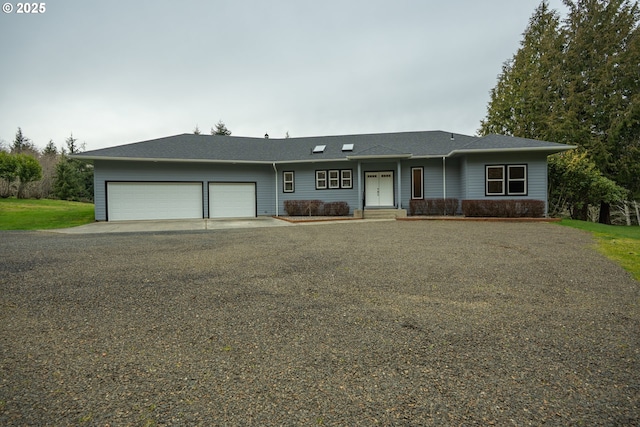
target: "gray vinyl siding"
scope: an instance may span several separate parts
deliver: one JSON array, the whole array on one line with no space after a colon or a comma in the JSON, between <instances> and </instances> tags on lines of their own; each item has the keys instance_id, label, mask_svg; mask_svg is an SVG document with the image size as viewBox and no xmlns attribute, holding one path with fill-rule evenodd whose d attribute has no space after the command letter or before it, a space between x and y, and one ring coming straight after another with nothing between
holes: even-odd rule
<instances>
[{"instance_id":1,"label":"gray vinyl siding","mask_svg":"<svg viewBox=\"0 0 640 427\"><path fill-rule=\"evenodd\" d=\"M408 208L411 198L411 170L415 167L423 167L423 197L426 199L436 199L445 197L450 198L462 198L462 189L461 160L457 158L446 158L444 167L446 171L446 191L443 185L443 162L441 157L421 160L411 160L402 163L402 208Z\"/></svg>"},{"instance_id":2,"label":"gray vinyl siding","mask_svg":"<svg viewBox=\"0 0 640 427\"><path fill-rule=\"evenodd\" d=\"M256 209L257 215L275 215L275 176L271 165L237 165L202 163L188 163L117 161L96 160L94 169L95 215L96 220L103 221L107 219L106 193L106 182L113 181L154 182L203 182L203 214L206 219L209 215L208 182L256 182Z\"/></svg>"},{"instance_id":3,"label":"gray vinyl siding","mask_svg":"<svg viewBox=\"0 0 640 427\"><path fill-rule=\"evenodd\" d=\"M277 165L278 173L278 195L279 215L287 215L283 204L288 200L319 200L323 202L346 202L349 206L351 214L358 207L357 166L357 162L332 162L324 163L285 164L281 164ZM349 168L352 172L352 189L320 189L316 190L316 170L343 170ZM294 193L289 192L285 193L283 190L283 171L294 171Z\"/></svg>"},{"instance_id":4,"label":"gray vinyl siding","mask_svg":"<svg viewBox=\"0 0 640 427\"><path fill-rule=\"evenodd\" d=\"M95 213L96 220L107 220L106 191L106 181L160 182L201 182L203 189L203 217L209 217L208 184L214 182L252 182L256 184L256 215L286 215L283 204L287 200L320 200L324 202L342 201L348 203L351 213L361 205L366 191L364 177L366 172L394 171L394 204L408 210L411 194L411 167L423 167L423 197L429 199L444 197L442 158L405 160L401 161L399 174L397 161L347 161L286 164L277 164L277 177L272 165L256 165L201 163L121 161L96 160L94 169ZM459 199L508 198L523 198L547 201L547 154L519 152L521 153L472 154L446 158L446 197ZM510 165L527 164L527 196L485 196L485 165ZM315 172L319 170L345 170L352 170L352 189L316 189ZM294 193L285 193L283 189L283 171L294 171Z\"/></svg>"},{"instance_id":5,"label":"gray vinyl siding","mask_svg":"<svg viewBox=\"0 0 640 427\"><path fill-rule=\"evenodd\" d=\"M465 199L531 199L547 201L547 158L546 154L529 153L505 154L488 154L469 155L464 163L464 179ZM488 165L519 165L522 164L527 165L527 196L485 196L485 190L486 179L485 176L485 167Z\"/></svg>"}]
</instances>

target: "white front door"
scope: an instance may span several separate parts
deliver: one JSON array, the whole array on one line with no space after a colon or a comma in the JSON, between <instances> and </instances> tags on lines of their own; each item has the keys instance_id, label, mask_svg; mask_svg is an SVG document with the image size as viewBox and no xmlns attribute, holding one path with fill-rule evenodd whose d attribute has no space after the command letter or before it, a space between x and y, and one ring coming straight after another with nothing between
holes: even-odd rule
<instances>
[{"instance_id":1,"label":"white front door","mask_svg":"<svg viewBox=\"0 0 640 427\"><path fill-rule=\"evenodd\" d=\"M394 206L393 175L393 171L386 171L382 172L365 172L365 205L370 207L377 206Z\"/></svg>"}]
</instances>

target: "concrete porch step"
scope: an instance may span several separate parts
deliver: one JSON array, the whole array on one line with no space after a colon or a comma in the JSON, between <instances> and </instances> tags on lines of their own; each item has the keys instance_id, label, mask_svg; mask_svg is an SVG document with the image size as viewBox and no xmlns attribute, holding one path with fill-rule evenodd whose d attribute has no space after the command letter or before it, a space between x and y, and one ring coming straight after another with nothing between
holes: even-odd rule
<instances>
[{"instance_id":1,"label":"concrete porch step","mask_svg":"<svg viewBox=\"0 0 640 427\"><path fill-rule=\"evenodd\" d=\"M406 209L365 209L363 212L363 218L368 219L388 219L403 218L407 217L407 213Z\"/></svg>"}]
</instances>

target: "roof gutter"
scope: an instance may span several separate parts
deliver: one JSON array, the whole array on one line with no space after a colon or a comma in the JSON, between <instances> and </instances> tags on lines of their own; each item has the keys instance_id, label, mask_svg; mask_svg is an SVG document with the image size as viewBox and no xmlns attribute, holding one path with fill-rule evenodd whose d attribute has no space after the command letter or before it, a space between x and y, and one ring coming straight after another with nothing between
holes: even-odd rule
<instances>
[{"instance_id":1,"label":"roof gutter","mask_svg":"<svg viewBox=\"0 0 640 427\"><path fill-rule=\"evenodd\" d=\"M346 158L330 159L298 160L290 160L273 162L273 160L259 161L237 160L202 159L167 158L155 158L133 157L101 156L84 156L81 154L76 154L69 157L81 160L89 160L126 161L180 163L207 163L230 164L249 164L272 165L275 163L282 164L316 163L323 162L342 162L350 160Z\"/></svg>"},{"instance_id":2,"label":"roof gutter","mask_svg":"<svg viewBox=\"0 0 640 427\"><path fill-rule=\"evenodd\" d=\"M501 148L479 149L459 149L451 151L446 157L450 157L456 154L465 154L488 153L494 153L525 152L547 152L552 153L564 151L572 149L577 148L577 146L569 145L564 145L560 147L532 147L510 148Z\"/></svg>"}]
</instances>

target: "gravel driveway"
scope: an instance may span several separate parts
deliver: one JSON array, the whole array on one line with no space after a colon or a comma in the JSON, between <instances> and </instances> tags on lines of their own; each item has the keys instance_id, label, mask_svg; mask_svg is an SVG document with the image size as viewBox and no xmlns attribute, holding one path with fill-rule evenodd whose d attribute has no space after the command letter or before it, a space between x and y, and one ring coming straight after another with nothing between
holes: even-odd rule
<instances>
[{"instance_id":1,"label":"gravel driveway","mask_svg":"<svg viewBox=\"0 0 640 427\"><path fill-rule=\"evenodd\" d=\"M590 235L554 224L453 222L437 221L354 223L197 232L87 235L65 235L42 232L0 232L0 425L88 425L92 426L229 425L421 426L426 425L640 425L640 284L594 250Z\"/></svg>"}]
</instances>

